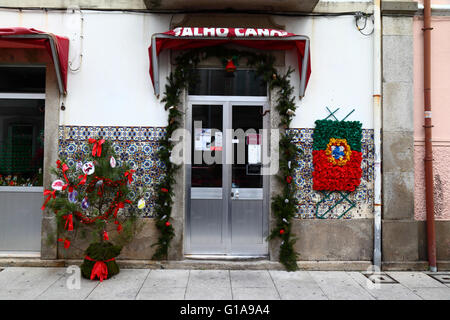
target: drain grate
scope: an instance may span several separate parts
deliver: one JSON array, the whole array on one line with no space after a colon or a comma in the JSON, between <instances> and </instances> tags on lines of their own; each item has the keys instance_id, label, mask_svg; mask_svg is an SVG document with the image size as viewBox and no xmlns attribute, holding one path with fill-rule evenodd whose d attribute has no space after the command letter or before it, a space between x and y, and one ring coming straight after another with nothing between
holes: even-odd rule
<instances>
[{"instance_id":1,"label":"drain grate","mask_svg":"<svg viewBox=\"0 0 450 320\"><path fill-rule=\"evenodd\" d=\"M450 284L450 273L439 273L435 274L428 274L430 277L444 284Z\"/></svg>"},{"instance_id":2,"label":"drain grate","mask_svg":"<svg viewBox=\"0 0 450 320\"><path fill-rule=\"evenodd\" d=\"M363 273L364 276L374 283L394 284L399 282L385 273Z\"/></svg>"}]
</instances>

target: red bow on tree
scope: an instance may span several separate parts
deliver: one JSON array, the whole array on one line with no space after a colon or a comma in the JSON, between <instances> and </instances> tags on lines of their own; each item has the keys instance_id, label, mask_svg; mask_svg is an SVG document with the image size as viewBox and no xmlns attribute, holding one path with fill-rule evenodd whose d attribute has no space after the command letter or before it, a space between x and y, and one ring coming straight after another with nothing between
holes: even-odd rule
<instances>
[{"instance_id":1,"label":"red bow on tree","mask_svg":"<svg viewBox=\"0 0 450 320\"><path fill-rule=\"evenodd\" d=\"M65 249L69 249L69 248L71 244L71 242L67 239L63 239L59 238L58 241L60 242L64 242L64 247Z\"/></svg>"},{"instance_id":2,"label":"red bow on tree","mask_svg":"<svg viewBox=\"0 0 450 320\"><path fill-rule=\"evenodd\" d=\"M102 261L97 261L93 259L86 255L85 259L89 261L95 262L94 266L93 266L90 279L93 280L97 277L99 280L101 282L108 277L108 269L106 263L106 262L110 262L116 260L113 258L108 260Z\"/></svg>"},{"instance_id":3,"label":"red bow on tree","mask_svg":"<svg viewBox=\"0 0 450 320\"><path fill-rule=\"evenodd\" d=\"M106 142L105 141L104 139L100 139L98 140L90 138L88 141L89 141L89 144L94 144L92 151L92 156L96 157L95 156L99 157L101 156L102 148L102 144Z\"/></svg>"},{"instance_id":4,"label":"red bow on tree","mask_svg":"<svg viewBox=\"0 0 450 320\"><path fill-rule=\"evenodd\" d=\"M41 210L45 210L45 208L47 204L50 200L51 198L55 199L56 197L56 190L53 191L49 190L45 190L43 194L45 195L43 196L48 196L45 201L42 207L41 206Z\"/></svg>"},{"instance_id":5,"label":"red bow on tree","mask_svg":"<svg viewBox=\"0 0 450 320\"><path fill-rule=\"evenodd\" d=\"M87 174L83 175L81 175L80 174L79 179L81 179L81 180L78 185L84 185L86 182L87 178Z\"/></svg>"},{"instance_id":6,"label":"red bow on tree","mask_svg":"<svg viewBox=\"0 0 450 320\"><path fill-rule=\"evenodd\" d=\"M119 210L119 209L124 208L125 204L126 203L130 204L133 203L129 200L125 200L124 202L119 202L116 207L113 215L115 216L113 217L116 217Z\"/></svg>"},{"instance_id":7,"label":"red bow on tree","mask_svg":"<svg viewBox=\"0 0 450 320\"><path fill-rule=\"evenodd\" d=\"M65 227L65 229L69 231L73 231L73 216L74 215L71 214L63 216L64 220L66 220Z\"/></svg>"},{"instance_id":8,"label":"red bow on tree","mask_svg":"<svg viewBox=\"0 0 450 320\"><path fill-rule=\"evenodd\" d=\"M68 169L70 168L66 165L68 164L63 164L62 167L63 175L67 183L69 183L69 181L66 175L66 171L70 170Z\"/></svg>"},{"instance_id":9,"label":"red bow on tree","mask_svg":"<svg viewBox=\"0 0 450 320\"><path fill-rule=\"evenodd\" d=\"M121 232L123 228L121 224L120 225L119 221L116 220L114 223L117 225L117 232L120 233Z\"/></svg>"},{"instance_id":10,"label":"red bow on tree","mask_svg":"<svg viewBox=\"0 0 450 320\"><path fill-rule=\"evenodd\" d=\"M124 175L128 180L129 183L132 183L133 182L133 178L132 176L135 171L136 170L129 170L125 172Z\"/></svg>"}]
</instances>

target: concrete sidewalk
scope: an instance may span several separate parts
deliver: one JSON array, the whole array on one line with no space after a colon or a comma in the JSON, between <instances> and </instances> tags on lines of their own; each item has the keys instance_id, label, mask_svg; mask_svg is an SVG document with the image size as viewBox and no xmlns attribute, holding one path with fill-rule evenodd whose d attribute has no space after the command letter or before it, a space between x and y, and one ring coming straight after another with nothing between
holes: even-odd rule
<instances>
[{"instance_id":1,"label":"concrete sidewalk","mask_svg":"<svg viewBox=\"0 0 450 320\"><path fill-rule=\"evenodd\" d=\"M387 274L399 282L394 284L380 283L377 288L371 288L365 276L361 272L309 271L288 272L282 271L200 270L170 270L124 269L116 276L102 283L81 279L79 289L68 289L67 281L75 278L73 274L66 273L66 268L22 268L10 267L0 272L0 299L103 299L204 300L237 300L246 299L250 300L281 299L307 300L312 299L350 300L359 299L405 299L409 300L432 299L450 300L450 284L440 282L421 272L388 272Z\"/></svg>"}]
</instances>

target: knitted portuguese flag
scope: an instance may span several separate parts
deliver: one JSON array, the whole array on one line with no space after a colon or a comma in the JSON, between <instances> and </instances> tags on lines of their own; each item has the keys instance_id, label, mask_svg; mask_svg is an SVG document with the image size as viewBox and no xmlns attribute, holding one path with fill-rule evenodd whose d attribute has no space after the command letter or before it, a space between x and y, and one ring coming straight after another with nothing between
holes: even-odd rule
<instances>
[{"instance_id":1,"label":"knitted portuguese flag","mask_svg":"<svg viewBox=\"0 0 450 320\"><path fill-rule=\"evenodd\" d=\"M317 120L313 136L314 140L313 145L313 162L314 166L313 177L313 189L320 191L354 191L356 187L360 185L362 172L361 167L362 155L361 151L362 125L359 121L347 121Z\"/></svg>"}]
</instances>

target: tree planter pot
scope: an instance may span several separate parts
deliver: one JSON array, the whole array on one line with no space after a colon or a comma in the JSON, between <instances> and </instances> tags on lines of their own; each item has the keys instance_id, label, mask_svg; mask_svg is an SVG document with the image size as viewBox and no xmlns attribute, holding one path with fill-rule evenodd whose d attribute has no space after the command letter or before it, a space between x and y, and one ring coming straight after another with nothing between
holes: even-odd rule
<instances>
[{"instance_id":1,"label":"tree planter pot","mask_svg":"<svg viewBox=\"0 0 450 320\"><path fill-rule=\"evenodd\" d=\"M104 279L108 279L120 272L119 266L114 259L120 254L122 247L114 245L110 242L97 242L89 245L86 251L86 256L81 266L81 273L84 278L92 280L98 280L103 281Z\"/></svg>"}]
</instances>

